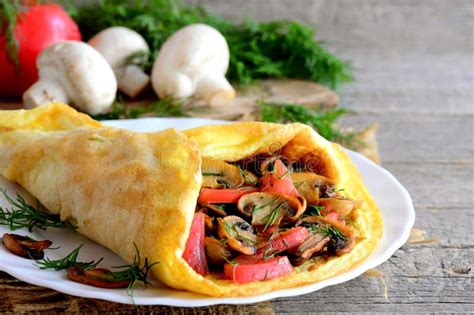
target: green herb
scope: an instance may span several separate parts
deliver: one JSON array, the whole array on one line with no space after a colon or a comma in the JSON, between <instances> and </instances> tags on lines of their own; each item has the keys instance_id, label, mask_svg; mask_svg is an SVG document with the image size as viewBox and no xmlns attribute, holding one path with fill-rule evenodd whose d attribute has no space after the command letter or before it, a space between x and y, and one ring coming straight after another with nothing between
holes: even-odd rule
<instances>
[{"instance_id":1,"label":"green herb","mask_svg":"<svg viewBox=\"0 0 474 315\"><path fill-rule=\"evenodd\" d=\"M322 216L321 211L322 210L326 207L322 206L309 205L307 211L305 211L305 216Z\"/></svg>"},{"instance_id":2,"label":"green herb","mask_svg":"<svg viewBox=\"0 0 474 315\"><path fill-rule=\"evenodd\" d=\"M257 207L256 205L252 206L254 207L252 211L252 215L256 212L268 206L270 206L279 201L281 197L279 196L281 195L278 195L274 198L273 198L267 203L263 205Z\"/></svg>"},{"instance_id":3,"label":"green herb","mask_svg":"<svg viewBox=\"0 0 474 315\"><path fill-rule=\"evenodd\" d=\"M263 255L263 259L266 260L273 258L276 253L276 251L274 251L272 252L273 249L271 245L267 247L264 251Z\"/></svg>"},{"instance_id":4,"label":"green herb","mask_svg":"<svg viewBox=\"0 0 474 315\"><path fill-rule=\"evenodd\" d=\"M348 238L347 236L342 233L339 229L331 225L327 224L317 224L319 225L313 224L315 225L311 225L308 227L309 231L315 234L319 234L335 238L339 238L343 240L347 240Z\"/></svg>"},{"instance_id":5,"label":"green herb","mask_svg":"<svg viewBox=\"0 0 474 315\"><path fill-rule=\"evenodd\" d=\"M104 258L100 258L97 262L93 261L85 262L77 262L77 258L82 247L84 245L82 244L79 246L66 256L64 258L56 260L52 260L48 258L36 261L37 265L42 269L48 269L61 270L66 269L70 267L78 267L84 269L94 269Z\"/></svg>"},{"instance_id":6,"label":"green herb","mask_svg":"<svg viewBox=\"0 0 474 315\"><path fill-rule=\"evenodd\" d=\"M224 221L224 227L227 233L230 237L234 237L235 230L234 232L234 230L224 219L223 223Z\"/></svg>"},{"instance_id":7,"label":"green herb","mask_svg":"<svg viewBox=\"0 0 474 315\"><path fill-rule=\"evenodd\" d=\"M142 282L144 285L149 284L148 280L148 274L150 270L154 265L158 264L158 262L150 263L147 257L144 260L142 265L140 254L138 248L134 242L134 245L136 252L132 265L127 265L112 267L115 268L125 268L125 269L108 273L107 277L110 277L110 281L123 281L128 280L130 282L127 288L127 292L129 296L133 297L132 291L138 282Z\"/></svg>"},{"instance_id":8,"label":"green herb","mask_svg":"<svg viewBox=\"0 0 474 315\"><path fill-rule=\"evenodd\" d=\"M222 259L228 263L229 264L233 266L239 265L238 264L238 263L234 261L229 260L227 257L223 256L222 255Z\"/></svg>"},{"instance_id":9,"label":"green herb","mask_svg":"<svg viewBox=\"0 0 474 315\"><path fill-rule=\"evenodd\" d=\"M296 122L303 123L313 128L323 137L330 141L340 141L350 142L354 140L354 133L345 134L335 124L336 119L348 112L342 108L333 110L319 111L312 110L302 105L294 104L271 103L262 101L259 102L260 112L260 120L265 122L286 123L291 123Z\"/></svg>"},{"instance_id":10,"label":"green herb","mask_svg":"<svg viewBox=\"0 0 474 315\"><path fill-rule=\"evenodd\" d=\"M97 120L117 119L132 118L136 118L147 115L163 117L188 117L187 108L188 100L184 99L180 99L180 100L168 98L158 100L143 106L130 106L125 103L120 95L118 95L117 99L112 105L111 110L109 113L94 115L92 117Z\"/></svg>"},{"instance_id":11,"label":"green herb","mask_svg":"<svg viewBox=\"0 0 474 315\"><path fill-rule=\"evenodd\" d=\"M255 245L256 243L256 242L246 237L241 235L238 231L236 231L237 235L237 240L238 240L246 244Z\"/></svg>"},{"instance_id":12,"label":"green herb","mask_svg":"<svg viewBox=\"0 0 474 315\"><path fill-rule=\"evenodd\" d=\"M244 180L244 182L253 185L257 185L258 181L259 180L252 180L249 175L247 170L243 169L240 165L237 165L240 173Z\"/></svg>"},{"instance_id":13,"label":"green herb","mask_svg":"<svg viewBox=\"0 0 474 315\"><path fill-rule=\"evenodd\" d=\"M67 222L61 221L60 216L44 212L40 210L40 206L38 201L36 208L28 204L21 195L17 194L15 200L7 194L6 190L0 188L0 193L2 193L4 197L13 207L9 210L0 207L0 225L6 225L12 230L16 230L22 228L28 228L31 232L34 227L36 228L44 230L48 227L77 229L77 227Z\"/></svg>"},{"instance_id":14,"label":"green herb","mask_svg":"<svg viewBox=\"0 0 474 315\"><path fill-rule=\"evenodd\" d=\"M202 176L222 176L225 174L221 173L215 173L207 172L209 173L204 172L206 173L202 173Z\"/></svg>"},{"instance_id":15,"label":"green herb","mask_svg":"<svg viewBox=\"0 0 474 315\"><path fill-rule=\"evenodd\" d=\"M3 1L0 1L0 36L5 37L6 41L5 43L6 47L7 55L9 62L13 63L16 69L18 70L19 64L19 56L18 58L19 47L18 42L14 34L14 31L17 24L18 14L24 9L21 5L19 0L7 0Z\"/></svg>"},{"instance_id":16,"label":"green herb","mask_svg":"<svg viewBox=\"0 0 474 315\"><path fill-rule=\"evenodd\" d=\"M262 231L263 232L264 232L268 229L267 228L271 226L276 222L280 215L280 208L289 201L287 200L285 200L279 204L278 205L278 206L273 209L271 213L266 217L268 217L267 222Z\"/></svg>"},{"instance_id":17,"label":"green herb","mask_svg":"<svg viewBox=\"0 0 474 315\"><path fill-rule=\"evenodd\" d=\"M348 65L327 51L321 43L314 41L314 29L296 22L280 21L265 23L260 23L252 21L236 24L208 13L199 6L183 6L180 1L170 0L138 0L134 1L120 0L102 0L81 6L70 13L79 26L85 41L100 31L111 26L125 26L138 32L144 37L151 49L151 53L146 61L143 55L132 56L130 62L141 65L149 73L152 64L165 40L179 28L194 23L204 23L212 26L219 30L227 40L230 51L230 63L228 73L228 78L242 84L248 84L258 78L275 77L294 77L318 82L336 89L341 83L349 82L352 78Z\"/></svg>"}]
</instances>

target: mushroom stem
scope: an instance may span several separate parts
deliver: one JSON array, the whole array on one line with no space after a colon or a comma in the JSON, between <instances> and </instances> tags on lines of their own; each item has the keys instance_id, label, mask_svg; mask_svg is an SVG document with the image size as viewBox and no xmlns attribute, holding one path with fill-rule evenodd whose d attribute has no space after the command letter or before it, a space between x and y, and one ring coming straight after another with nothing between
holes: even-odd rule
<instances>
[{"instance_id":1,"label":"mushroom stem","mask_svg":"<svg viewBox=\"0 0 474 315\"><path fill-rule=\"evenodd\" d=\"M57 80L44 78L46 79L41 79L34 84L24 93L23 98L24 108L30 109L44 105L54 101L66 103L69 103L70 100L64 87Z\"/></svg>"},{"instance_id":2,"label":"mushroom stem","mask_svg":"<svg viewBox=\"0 0 474 315\"><path fill-rule=\"evenodd\" d=\"M146 87L150 81L150 77L139 67L135 65L129 65L123 67L119 69L114 69L117 79L118 89L123 92L130 97L134 98L140 94Z\"/></svg>"},{"instance_id":3,"label":"mushroom stem","mask_svg":"<svg viewBox=\"0 0 474 315\"><path fill-rule=\"evenodd\" d=\"M145 55L149 55L149 48L143 37L138 33L125 27L115 26L103 30L89 40L89 44L97 50L105 59L112 68L117 79L118 89L130 97L133 98L139 95L147 86L151 78L136 65L132 64L128 64L128 59L138 53Z\"/></svg>"},{"instance_id":4,"label":"mushroom stem","mask_svg":"<svg viewBox=\"0 0 474 315\"><path fill-rule=\"evenodd\" d=\"M215 107L221 106L224 104L226 104L235 97L235 91L223 74L215 73L211 73L201 76L197 82L196 89L196 96L203 99L207 100L210 106Z\"/></svg>"}]
</instances>

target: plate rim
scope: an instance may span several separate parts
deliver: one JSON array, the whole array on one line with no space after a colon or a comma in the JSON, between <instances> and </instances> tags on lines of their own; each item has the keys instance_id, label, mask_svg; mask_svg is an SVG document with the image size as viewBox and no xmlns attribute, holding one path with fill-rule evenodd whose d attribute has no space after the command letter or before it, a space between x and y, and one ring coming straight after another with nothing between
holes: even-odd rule
<instances>
[{"instance_id":1,"label":"plate rim","mask_svg":"<svg viewBox=\"0 0 474 315\"><path fill-rule=\"evenodd\" d=\"M398 236L382 253L375 257L370 256L358 266L339 275L318 282L296 287L277 290L254 296L234 297L214 297L202 295L195 299L189 299L169 296L143 297L134 297L134 301L129 297L124 301L124 294L116 294L115 290L93 289L89 286L84 285L79 289L75 287L71 288L64 286L64 282L35 277L31 278L22 276L20 269L0 263L0 270L5 272L20 280L36 285L52 289L62 293L80 297L91 298L126 304L147 305L161 305L183 307L198 307L222 304L244 304L261 302L277 298L289 297L302 295L317 291L329 286L336 285L356 278L368 270L380 265L386 261L401 247L405 244L408 239L415 220L416 215L412 199L408 191L398 180L395 176L385 169L359 153L344 148L351 158L355 158L385 175L403 196L403 202L409 215ZM191 120L200 121L204 124L227 124L233 122L203 118L171 118L148 117L135 119L101 121L109 125L120 124L124 122L143 121L165 121L169 122ZM169 289L178 292L184 292L174 289ZM45 270L41 272L50 272Z\"/></svg>"}]
</instances>

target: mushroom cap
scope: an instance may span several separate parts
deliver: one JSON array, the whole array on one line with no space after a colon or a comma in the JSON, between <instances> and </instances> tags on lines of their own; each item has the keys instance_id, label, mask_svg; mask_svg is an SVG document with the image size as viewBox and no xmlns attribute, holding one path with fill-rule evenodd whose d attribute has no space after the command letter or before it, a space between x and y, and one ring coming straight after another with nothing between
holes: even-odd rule
<instances>
[{"instance_id":1,"label":"mushroom cap","mask_svg":"<svg viewBox=\"0 0 474 315\"><path fill-rule=\"evenodd\" d=\"M95 49L104 57L114 70L123 66L124 59L139 51L149 52L149 46L140 34L128 28L119 26L110 27L103 30L92 37L88 42Z\"/></svg>"},{"instance_id":2,"label":"mushroom cap","mask_svg":"<svg viewBox=\"0 0 474 315\"><path fill-rule=\"evenodd\" d=\"M84 42L76 41L64 41L50 46L42 51L37 60L37 64L40 80L49 80L61 85L66 91L73 104L78 108L92 114L104 113L114 101L117 89L117 82L113 70L99 52Z\"/></svg>"},{"instance_id":3,"label":"mushroom cap","mask_svg":"<svg viewBox=\"0 0 474 315\"><path fill-rule=\"evenodd\" d=\"M228 45L223 35L217 29L205 24L191 24L180 29L171 35L162 46L153 69L163 67L170 67L175 69L179 69L188 76L192 77L202 71L203 66L213 69L205 72L217 72L225 74L229 64L229 50Z\"/></svg>"},{"instance_id":4,"label":"mushroom cap","mask_svg":"<svg viewBox=\"0 0 474 315\"><path fill-rule=\"evenodd\" d=\"M203 24L191 24L180 29L170 36L161 47L159 54L153 66L152 73L152 82L154 90L161 96L168 94L173 94L179 97L188 97L195 91L197 79L203 74L217 74L223 77L228 69L229 61L229 49L226 41L223 35L213 27ZM169 86L169 82L176 82L175 86Z\"/></svg>"}]
</instances>

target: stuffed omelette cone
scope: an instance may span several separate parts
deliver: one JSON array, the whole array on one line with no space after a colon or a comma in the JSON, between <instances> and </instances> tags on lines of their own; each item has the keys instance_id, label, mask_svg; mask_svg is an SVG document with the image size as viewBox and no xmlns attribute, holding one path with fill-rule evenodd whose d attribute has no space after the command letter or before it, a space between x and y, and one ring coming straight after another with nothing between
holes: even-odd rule
<instances>
[{"instance_id":1,"label":"stuffed omelette cone","mask_svg":"<svg viewBox=\"0 0 474 315\"><path fill-rule=\"evenodd\" d=\"M78 226L77 231L113 251L130 263L134 257L136 244L142 257L158 263L151 270L156 279L171 287L214 296L235 296L252 295L320 281L351 269L369 256L381 238L382 220L377 206L365 187L354 165L338 145L328 142L307 126L300 124L285 125L253 122L201 127L181 132L171 129L160 132L138 133L105 126L63 104L54 103L34 110L0 111L0 174L9 180L20 184L43 204L45 208Z\"/></svg>"}]
</instances>

